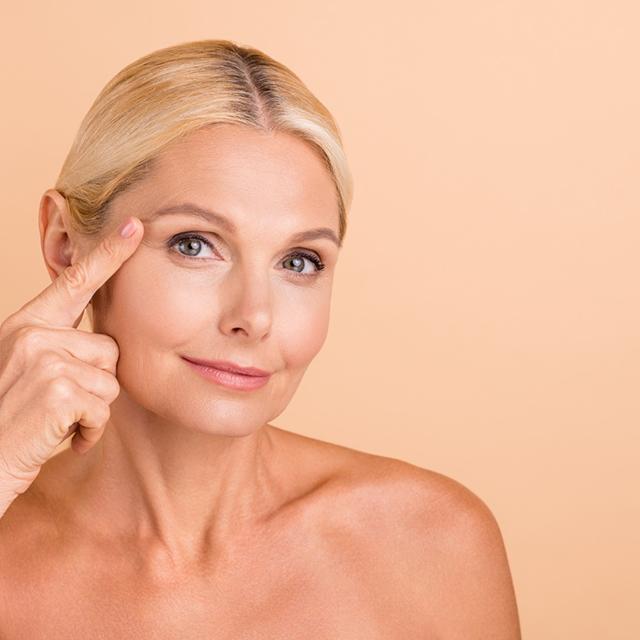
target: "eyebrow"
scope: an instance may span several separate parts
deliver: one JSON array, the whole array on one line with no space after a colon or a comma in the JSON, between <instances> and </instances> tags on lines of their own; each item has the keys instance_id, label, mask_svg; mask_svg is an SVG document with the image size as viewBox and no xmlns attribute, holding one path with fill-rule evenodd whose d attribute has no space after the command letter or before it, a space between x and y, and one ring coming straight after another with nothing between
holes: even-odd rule
<instances>
[{"instance_id":1,"label":"eyebrow","mask_svg":"<svg viewBox=\"0 0 640 640\"><path fill-rule=\"evenodd\" d=\"M154 220L160 216L184 213L199 217L209 222L215 223L231 234L237 233L237 227L230 219L219 213L202 207L193 203L186 202L161 208L152 213L146 220ZM336 234L332 229L325 227L319 227L293 234L290 239L293 242L300 242L323 238L328 239L340 247L340 243Z\"/></svg>"}]
</instances>

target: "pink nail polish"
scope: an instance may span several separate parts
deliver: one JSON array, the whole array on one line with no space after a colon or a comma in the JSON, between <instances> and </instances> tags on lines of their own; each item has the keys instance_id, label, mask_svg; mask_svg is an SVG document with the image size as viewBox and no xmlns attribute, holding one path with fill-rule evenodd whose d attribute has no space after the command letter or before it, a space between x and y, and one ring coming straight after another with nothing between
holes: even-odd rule
<instances>
[{"instance_id":1,"label":"pink nail polish","mask_svg":"<svg viewBox=\"0 0 640 640\"><path fill-rule=\"evenodd\" d=\"M135 224L132 220L128 219L119 227L119 232L122 237L127 238L132 236L135 230Z\"/></svg>"}]
</instances>

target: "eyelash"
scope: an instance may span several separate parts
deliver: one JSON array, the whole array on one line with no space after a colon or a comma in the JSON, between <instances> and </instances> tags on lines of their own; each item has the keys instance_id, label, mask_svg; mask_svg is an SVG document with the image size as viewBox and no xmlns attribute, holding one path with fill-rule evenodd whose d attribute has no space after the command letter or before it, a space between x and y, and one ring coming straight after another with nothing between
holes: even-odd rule
<instances>
[{"instance_id":1,"label":"eyelash","mask_svg":"<svg viewBox=\"0 0 640 640\"><path fill-rule=\"evenodd\" d=\"M305 274L292 271L292 276L300 278L313 278L318 276L321 271L325 268L325 265L317 255L297 250L286 256L287 258L294 257L300 257L309 259L314 264L316 268L315 272L309 274ZM167 246L171 248L176 245L185 240L196 239L206 245L211 249L215 248L213 244L205 238L198 234L190 233L186 233L174 237L167 242ZM185 255L175 251L179 257L189 260L199 260L198 257Z\"/></svg>"}]
</instances>

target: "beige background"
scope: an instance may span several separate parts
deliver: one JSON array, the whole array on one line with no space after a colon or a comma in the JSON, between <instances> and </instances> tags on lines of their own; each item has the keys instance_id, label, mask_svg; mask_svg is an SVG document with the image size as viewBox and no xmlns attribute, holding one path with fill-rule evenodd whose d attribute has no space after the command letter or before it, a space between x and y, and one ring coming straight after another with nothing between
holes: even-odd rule
<instances>
[{"instance_id":1,"label":"beige background","mask_svg":"<svg viewBox=\"0 0 640 640\"><path fill-rule=\"evenodd\" d=\"M117 1L90 8L83 1L2 4L0 51L2 71L0 257L1 281L0 316L5 317L50 282L40 252L36 211L41 193L53 184L81 119L106 81L131 60L165 45L202 38L226 38L256 46L290 66L333 112L342 130L356 182L355 200L336 278L329 338L289 408L274 422L282 427L363 450L400 458L457 478L486 501L502 526L517 591L524 639L639 639L637 609L640 592L638 458L640 333L638 179L640 144L638 75L640 11L635 3L555 0L396 2L374 7L368 2L303 2L299 0L240 3L185 0L181 3Z\"/></svg>"}]
</instances>

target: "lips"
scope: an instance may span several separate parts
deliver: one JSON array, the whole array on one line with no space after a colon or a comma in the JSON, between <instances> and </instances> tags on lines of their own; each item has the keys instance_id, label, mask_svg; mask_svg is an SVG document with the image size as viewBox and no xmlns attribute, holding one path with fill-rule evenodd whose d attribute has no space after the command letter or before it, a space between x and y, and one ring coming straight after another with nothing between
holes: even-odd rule
<instances>
[{"instance_id":1,"label":"lips","mask_svg":"<svg viewBox=\"0 0 640 640\"><path fill-rule=\"evenodd\" d=\"M260 377L265 377L270 375L270 372L265 370L254 367L243 367L233 362L227 361L222 361L214 360L212 361L183 356L181 357L195 364L220 370L249 376Z\"/></svg>"}]
</instances>

